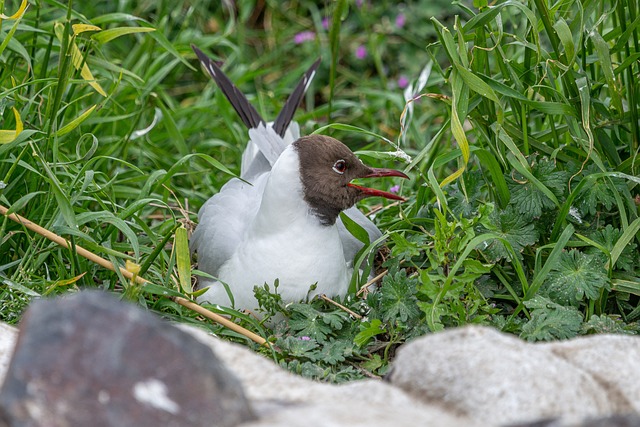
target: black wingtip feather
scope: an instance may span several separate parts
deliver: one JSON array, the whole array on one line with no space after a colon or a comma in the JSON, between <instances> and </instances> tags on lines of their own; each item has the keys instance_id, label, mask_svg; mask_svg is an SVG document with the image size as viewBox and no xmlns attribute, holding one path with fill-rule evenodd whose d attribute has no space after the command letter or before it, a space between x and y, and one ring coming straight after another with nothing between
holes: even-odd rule
<instances>
[{"instance_id":1,"label":"black wingtip feather","mask_svg":"<svg viewBox=\"0 0 640 427\"><path fill-rule=\"evenodd\" d=\"M274 123L272 127L277 134L283 137L293 118L294 114L311 82L322 59L318 58L305 73L300 81L285 103Z\"/></svg>"},{"instance_id":2,"label":"black wingtip feather","mask_svg":"<svg viewBox=\"0 0 640 427\"><path fill-rule=\"evenodd\" d=\"M203 66L211 76L235 110L243 122L249 129L258 127L259 124L265 122L254 107L251 105L246 97L230 80L215 63L215 62L194 45L190 45Z\"/></svg>"}]
</instances>

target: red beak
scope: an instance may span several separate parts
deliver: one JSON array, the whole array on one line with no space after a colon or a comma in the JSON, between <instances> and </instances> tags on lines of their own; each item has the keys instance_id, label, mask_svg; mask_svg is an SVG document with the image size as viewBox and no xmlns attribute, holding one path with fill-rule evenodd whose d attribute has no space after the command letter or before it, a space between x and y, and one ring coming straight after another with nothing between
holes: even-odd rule
<instances>
[{"instance_id":1,"label":"red beak","mask_svg":"<svg viewBox=\"0 0 640 427\"><path fill-rule=\"evenodd\" d=\"M357 189L367 197L373 197L377 196L395 200L405 201L407 199L392 193L348 183L348 186ZM361 178L386 177L399 177L409 179L407 175L397 170L380 168L370 168L370 173Z\"/></svg>"}]
</instances>

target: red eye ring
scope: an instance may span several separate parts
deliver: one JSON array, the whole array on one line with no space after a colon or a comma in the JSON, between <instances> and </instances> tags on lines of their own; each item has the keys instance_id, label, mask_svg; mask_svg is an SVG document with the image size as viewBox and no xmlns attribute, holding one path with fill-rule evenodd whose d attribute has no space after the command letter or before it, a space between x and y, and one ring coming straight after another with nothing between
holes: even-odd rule
<instances>
[{"instance_id":1,"label":"red eye ring","mask_svg":"<svg viewBox=\"0 0 640 427\"><path fill-rule=\"evenodd\" d=\"M340 174L344 174L347 168L347 164L346 164L345 160L339 159L341 160L336 161L333 166L332 168L336 173Z\"/></svg>"}]
</instances>

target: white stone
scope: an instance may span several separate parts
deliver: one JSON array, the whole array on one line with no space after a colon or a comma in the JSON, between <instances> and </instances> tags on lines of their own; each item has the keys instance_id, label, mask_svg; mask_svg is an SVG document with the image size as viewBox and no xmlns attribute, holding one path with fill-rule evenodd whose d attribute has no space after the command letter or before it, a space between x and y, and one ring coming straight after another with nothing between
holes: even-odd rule
<instances>
[{"instance_id":1,"label":"white stone","mask_svg":"<svg viewBox=\"0 0 640 427\"><path fill-rule=\"evenodd\" d=\"M180 326L213 349L226 366L238 376L252 405L260 418L242 427L299 426L364 426L369 427L430 425L444 427L500 426L559 417L553 425L566 427L580 425L585 418L603 416L613 413L640 413L640 337L617 335L596 335L558 342L532 344L489 328L473 327L453 329L419 338L399 348L389 381L366 380L336 385L307 380L285 371L269 359L245 347L221 340L193 327ZM0 379L4 379L17 337L17 328L0 323ZM153 404L166 402L153 398Z\"/></svg>"},{"instance_id":2,"label":"white stone","mask_svg":"<svg viewBox=\"0 0 640 427\"><path fill-rule=\"evenodd\" d=\"M368 380L356 381L342 385L335 385L308 380L285 371L270 360L244 347L217 339L196 328L182 327L186 330L211 347L228 368L238 376L244 386L246 394L260 418L256 421L242 425L246 427L289 426L365 426L370 427L394 425L399 426L432 425L442 427L471 427L480 425L468 418L460 416L436 405L421 402L399 389L381 380Z\"/></svg>"},{"instance_id":3,"label":"white stone","mask_svg":"<svg viewBox=\"0 0 640 427\"><path fill-rule=\"evenodd\" d=\"M399 350L390 375L391 383L405 390L425 402L441 405L488 425L500 425L558 417L569 420L611 413L613 406L608 398L606 390L586 371L557 356L547 347L525 342L514 336L501 333L493 329L484 327L465 327L425 336L406 344Z\"/></svg>"},{"instance_id":4,"label":"white stone","mask_svg":"<svg viewBox=\"0 0 640 427\"><path fill-rule=\"evenodd\" d=\"M640 413L640 337L627 335L592 335L571 340L541 344L540 347L546 349L576 367L588 373L597 382L608 397L615 413Z\"/></svg>"}]
</instances>

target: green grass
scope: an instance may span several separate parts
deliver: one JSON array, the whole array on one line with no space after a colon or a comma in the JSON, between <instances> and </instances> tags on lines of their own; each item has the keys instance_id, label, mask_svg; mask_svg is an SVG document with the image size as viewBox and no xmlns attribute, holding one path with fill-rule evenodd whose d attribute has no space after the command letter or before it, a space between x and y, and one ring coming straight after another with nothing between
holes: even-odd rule
<instances>
[{"instance_id":1,"label":"green grass","mask_svg":"<svg viewBox=\"0 0 640 427\"><path fill-rule=\"evenodd\" d=\"M639 8L635 0L499 1L489 7L482 0L457 3L425 1L386 4L337 2L320 6L311 1L267 2L260 8L250 1L239 1L231 11L215 2L81 3L34 0L22 18L0 21L0 118L0 204L119 265L132 260L155 286L141 287L56 245L4 217L0 217L0 319L15 324L32 297L64 294L88 287L114 291L172 320L194 324L253 347L244 337L206 321L162 295L164 291L185 292L189 284L181 225L192 227L198 208L236 172L248 135L230 106L199 66L189 46L193 43L225 63L225 69L264 117L273 118L301 73L319 56L324 61L297 117L304 134L319 130L343 140L369 163L402 169L413 177L400 191L410 201L381 209L374 218L386 233L389 250L380 268L389 270L379 291L363 297L351 295L341 302L361 317L352 316L322 300L285 306L274 296L261 291L267 313L284 312L286 320L272 330L233 310L219 310L278 345L266 352L286 368L314 378L341 381L385 373L398 345L419 335L470 323L491 325L529 340L561 339L596 332L637 333L640 314L639 124ZM0 11L10 16L19 9L19 1L0 1ZM408 104L400 82L408 79L416 99ZM314 39L296 45L295 36L302 31L314 31ZM71 24L96 24L102 31L87 31ZM14 140L17 123L14 108L25 128ZM361 207L367 211L380 201L371 200ZM87 66L95 80L80 71ZM364 281L354 277L354 289Z\"/></svg>"}]
</instances>

